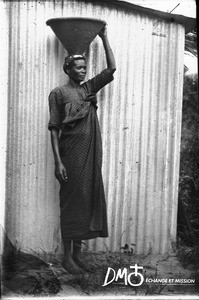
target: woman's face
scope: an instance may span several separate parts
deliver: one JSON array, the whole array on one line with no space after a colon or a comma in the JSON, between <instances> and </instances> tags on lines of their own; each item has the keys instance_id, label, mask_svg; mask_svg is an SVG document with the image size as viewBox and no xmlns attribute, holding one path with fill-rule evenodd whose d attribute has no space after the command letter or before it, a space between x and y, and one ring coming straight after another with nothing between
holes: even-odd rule
<instances>
[{"instance_id":1,"label":"woman's face","mask_svg":"<svg viewBox=\"0 0 199 300\"><path fill-rule=\"evenodd\" d=\"M79 82L83 81L85 79L86 73L87 68L86 63L84 59L80 59L78 60L74 60L74 66L68 70L68 76L74 80L74 81Z\"/></svg>"}]
</instances>

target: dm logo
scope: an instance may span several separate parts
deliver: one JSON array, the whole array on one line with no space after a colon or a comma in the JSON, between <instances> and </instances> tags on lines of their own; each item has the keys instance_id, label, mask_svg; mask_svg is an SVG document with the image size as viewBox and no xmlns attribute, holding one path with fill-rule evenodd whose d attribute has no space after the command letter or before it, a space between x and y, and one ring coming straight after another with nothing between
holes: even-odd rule
<instances>
[{"instance_id":1,"label":"dm logo","mask_svg":"<svg viewBox=\"0 0 199 300\"><path fill-rule=\"evenodd\" d=\"M103 286L107 286L108 285L114 281L116 282L120 279L124 279L124 284L127 285L136 286L140 286L144 281L144 277L141 272L138 271L143 269L143 267L139 266L136 263L134 266L130 266L130 269L134 269L134 272L132 272L128 274L127 269L128 268L118 269L117 273L113 268L109 267L107 271Z\"/></svg>"}]
</instances>

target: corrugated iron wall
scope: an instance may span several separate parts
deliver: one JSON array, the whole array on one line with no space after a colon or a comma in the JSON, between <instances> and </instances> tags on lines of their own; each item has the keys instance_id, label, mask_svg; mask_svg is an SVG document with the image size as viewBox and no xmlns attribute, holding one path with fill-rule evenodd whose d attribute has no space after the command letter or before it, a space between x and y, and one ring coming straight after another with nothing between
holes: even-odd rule
<instances>
[{"instance_id":1,"label":"corrugated iron wall","mask_svg":"<svg viewBox=\"0 0 199 300\"><path fill-rule=\"evenodd\" d=\"M1 45L0 66L1 66L0 73L0 96L1 102L0 117L1 121L0 132L0 168L1 172L0 181L0 236L0 264L2 264L2 259L1 261L3 249L4 226L5 214L6 190L6 167L7 145L7 112L8 100L7 96L8 92L8 84L7 86L8 80L8 18L4 4L0 1L0 18L1 22L0 27Z\"/></svg>"},{"instance_id":2,"label":"corrugated iron wall","mask_svg":"<svg viewBox=\"0 0 199 300\"><path fill-rule=\"evenodd\" d=\"M45 23L47 19L55 17L72 17L76 16L98 18L105 20L108 24L108 35L116 58L117 68L114 81L98 93L99 108L98 113L101 126L103 142L103 175L108 208L109 230L109 238L89 241L89 248L95 250L119 250L122 245L134 243L135 253L164 253L169 251L176 234L180 136L181 136L181 113L184 41L184 27L178 24L170 23L131 11L106 5L92 4L76 1L16 1L6 4L9 11L10 28L9 43L9 84L7 177L6 230L11 240L19 247L28 251L60 253L59 212L59 187L54 177L54 164L50 141L50 137L47 127L49 117L48 108L48 96L51 89L66 82L62 67L66 52L50 28ZM105 56L100 38L97 37L91 45L88 58L88 78L105 68Z\"/></svg>"}]
</instances>

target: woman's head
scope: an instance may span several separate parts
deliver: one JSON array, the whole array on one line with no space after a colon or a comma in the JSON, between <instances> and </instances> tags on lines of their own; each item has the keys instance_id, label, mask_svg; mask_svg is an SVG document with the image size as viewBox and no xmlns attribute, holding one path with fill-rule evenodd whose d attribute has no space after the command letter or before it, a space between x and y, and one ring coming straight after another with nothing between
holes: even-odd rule
<instances>
[{"instance_id":1,"label":"woman's head","mask_svg":"<svg viewBox=\"0 0 199 300\"><path fill-rule=\"evenodd\" d=\"M65 58L65 61L63 67L64 72L75 81L83 81L85 77L86 73L86 59L84 56L80 55L70 55Z\"/></svg>"}]
</instances>

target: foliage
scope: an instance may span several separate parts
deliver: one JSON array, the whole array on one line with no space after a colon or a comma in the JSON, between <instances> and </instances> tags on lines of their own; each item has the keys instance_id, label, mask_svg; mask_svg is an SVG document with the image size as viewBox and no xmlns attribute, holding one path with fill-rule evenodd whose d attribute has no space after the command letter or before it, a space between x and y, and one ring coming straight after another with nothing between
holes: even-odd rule
<instances>
[{"instance_id":1,"label":"foliage","mask_svg":"<svg viewBox=\"0 0 199 300\"><path fill-rule=\"evenodd\" d=\"M192 53L193 55L197 56L197 35L196 31L194 31L187 33L185 36L185 50Z\"/></svg>"},{"instance_id":2,"label":"foliage","mask_svg":"<svg viewBox=\"0 0 199 300\"><path fill-rule=\"evenodd\" d=\"M184 83L183 108L182 119L182 128L181 149L180 172L178 211L178 236L181 242L192 247L199 244L199 135L198 131L199 125L199 106L197 88L197 75L192 76L185 76Z\"/></svg>"}]
</instances>

